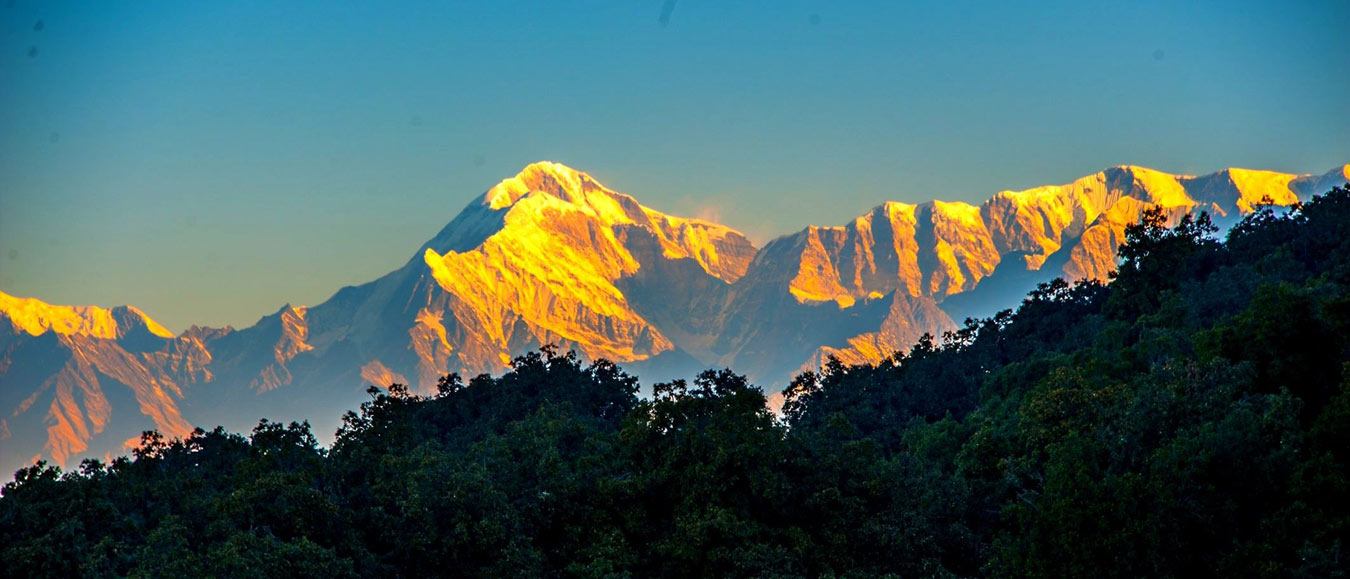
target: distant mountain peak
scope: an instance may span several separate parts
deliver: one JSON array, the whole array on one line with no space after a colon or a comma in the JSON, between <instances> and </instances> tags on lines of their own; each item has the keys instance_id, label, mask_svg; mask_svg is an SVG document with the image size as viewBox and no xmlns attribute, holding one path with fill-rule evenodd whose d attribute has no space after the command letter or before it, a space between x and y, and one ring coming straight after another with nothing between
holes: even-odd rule
<instances>
[{"instance_id":1,"label":"distant mountain peak","mask_svg":"<svg viewBox=\"0 0 1350 579\"><path fill-rule=\"evenodd\" d=\"M767 385L781 385L798 369L813 369L833 355L850 363L879 360L914 343L922 335L957 329L955 320L983 316L1013 304L1038 282L1054 277L1108 279L1126 229L1148 207L1163 207L1172 223L1188 211L1207 211L1227 224L1267 202L1285 206L1350 180L1350 165L1312 176L1233 168L1198 176L1174 175L1135 165L1117 165L1066 183L998 193L978 204L937 200L920 203L884 202L839 226L810 226L758 248L739 232L714 222L666 215L564 164L544 161L530 164L475 197L401 267L378 279L345 288L313 307L285 305L244 330L192 327L176 337L135 307L57 306L0 292L0 468L9 468L38 454L64 464L81 456L123 451L128 438L150 427L180 437L196 425L246 427L250 417L315 418L338 415L363 400L364 384L401 383L428 393L445 373L501 372L515 356L547 344L628 364L646 378L677 378L707 366L728 367Z\"/></svg>"},{"instance_id":2,"label":"distant mountain peak","mask_svg":"<svg viewBox=\"0 0 1350 579\"><path fill-rule=\"evenodd\" d=\"M151 333L162 338L173 338L174 334L134 306L121 306L110 309L94 306L75 306L53 305L34 298L20 298L0 291L0 313L7 317L16 332L22 331L34 336L39 336L49 331L62 335L78 335L98 338L115 339L122 337L135 327L142 326Z\"/></svg>"},{"instance_id":3,"label":"distant mountain peak","mask_svg":"<svg viewBox=\"0 0 1350 579\"><path fill-rule=\"evenodd\" d=\"M539 161L526 166L516 175L502 181L492 188L484 195L483 202L490 208L496 210L511 206L530 193L541 192L571 203L582 203L586 192L597 191L612 192L585 173L559 163L548 161Z\"/></svg>"}]
</instances>

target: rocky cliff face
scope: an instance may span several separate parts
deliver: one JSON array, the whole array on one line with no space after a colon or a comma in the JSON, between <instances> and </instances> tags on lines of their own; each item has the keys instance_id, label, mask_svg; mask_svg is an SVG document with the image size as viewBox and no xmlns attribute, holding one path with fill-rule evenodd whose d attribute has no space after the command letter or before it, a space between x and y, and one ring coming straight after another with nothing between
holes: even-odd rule
<instances>
[{"instance_id":1,"label":"rocky cliff face","mask_svg":"<svg viewBox=\"0 0 1350 579\"><path fill-rule=\"evenodd\" d=\"M194 327L176 337L136 308L66 307L0 294L0 464L7 472L40 456L68 465L80 457L119 453L146 428L181 437L195 425L248 429L257 418L314 419L320 432L334 427L341 412L360 402L365 384L402 383L427 392L444 373L501 372L512 357L547 344L626 364L649 380L690 374L708 366L727 366L773 387L833 356L849 363L877 361L912 344L924 333L940 334L968 315L1013 306L1035 282L1054 277L1106 279L1127 225L1149 206L1163 206L1174 218L1197 209L1231 220L1265 202L1286 205L1350 179L1350 165L1317 177L1232 169L1200 177L1176 176L1134 166L1115 167L1065 184L998 193L981 205L935 201L918 204L886 202L841 227L810 227L757 248L737 231L714 223L664 215L562 164L536 163L477 198L399 269L364 285L343 288L321 305L283 308L243 330Z\"/></svg>"}]
</instances>

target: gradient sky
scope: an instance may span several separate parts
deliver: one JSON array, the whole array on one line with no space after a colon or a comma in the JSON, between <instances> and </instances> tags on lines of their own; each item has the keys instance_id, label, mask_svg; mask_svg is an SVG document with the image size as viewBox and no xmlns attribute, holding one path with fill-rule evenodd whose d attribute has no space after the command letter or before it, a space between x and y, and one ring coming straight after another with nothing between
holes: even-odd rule
<instances>
[{"instance_id":1,"label":"gradient sky","mask_svg":"<svg viewBox=\"0 0 1350 579\"><path fill-rule=\"evenodd\" d=\"M176 332L191 324L247 326L286 303L317 304L344 285L363 283L396 268L475 196L535 159L565 162L661 211L719 219L760 241L813 224L840 224L885 200L982 200L997 191L1068 181L1113 165L1139 164L1170 172L1205 173L1231 166L1316 174L1350 161L1350 2L940 2L924 8L901 2L679 0L670 11L664 0L513 2L21 1L0 6L0 291L62 304L136 305Z\"/></svg>"}]
</instances>

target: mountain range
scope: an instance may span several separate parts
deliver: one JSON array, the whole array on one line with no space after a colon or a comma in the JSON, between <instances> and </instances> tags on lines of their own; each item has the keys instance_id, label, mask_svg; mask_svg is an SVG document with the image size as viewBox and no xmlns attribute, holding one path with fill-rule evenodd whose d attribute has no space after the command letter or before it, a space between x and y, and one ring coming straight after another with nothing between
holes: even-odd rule
<instances>
[{"instance_id":1,"label":"mountain range","mask_svg":"<svg viewBox=\"0 0 1350 579\"><path fill-rule=\"evenodd\" d=\"M1108 279L1125 230L1147 207L1162 207L1172 219L1201 210L1228 224L1263 204L1289 205L1350 180L1350 164L1316 176L1233 168L1202 176L1177 176L1137 166L1117 166L1064 184L998 193L980 205L938 201L916 204L886 202L842 226L812 226L757 247L745 235L721 224L660 213L568 166L540 161L478 196L399 268L369 283L341 288L329 300L311 307L285 305L246 329L192 327L176 336L135 307L60 306L1 293L0 360L0 468L7 472L40 458L68 466L82 458L122 454L146 429L183 437L195 426L247 430L259 418L311 420L320 431L331 431L340 415L364 399L366 385L404 384L427 393L445 373L500 373L515 356L551 343L588 359L607 358L643 378L644 383L689 376L706 367L729 367L763 386L778 386L833 356L847 363L876 362L927 334L939 335L963 320L1013 306L1038 282L1053 278Z\"/></svg>"}]
</instances>

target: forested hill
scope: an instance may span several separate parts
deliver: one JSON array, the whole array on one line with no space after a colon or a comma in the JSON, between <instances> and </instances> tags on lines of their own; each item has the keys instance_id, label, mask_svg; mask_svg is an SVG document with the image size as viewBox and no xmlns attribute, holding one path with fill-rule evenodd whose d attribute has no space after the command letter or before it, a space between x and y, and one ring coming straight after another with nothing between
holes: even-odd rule
<instances>
[{"instance_id":1,"label":"forested hill","mask_svg":"<svg viewBox=\"0 0 1350 579\"><path fill-rule=\"evenodd\" d=\"M1127 230L1120 271L1111 284L1044 284L1013 311L979 321L874 366L829 365L823 373L801 375L787 392L781 421L766 409L764 393L732 372L705 372L692 381L655 385L652 400L637 398L637 380L608 362L587 365L549 350L521 357L502 377L444 378L435 397L418 397L396 387L346 417L331 449L320 448L306 425L262 422L248 438L218 429L173 442L148 434L134 456L65 473L40 465L20 471L0 497L0 565L8 576L865 576L1345 576L1350 542L1350 190L1339 187L1291 212L1257 211L1217 241L1207 218L1187 219L1167 230L1156 212Z\"/></svg>"}]
</instances>

